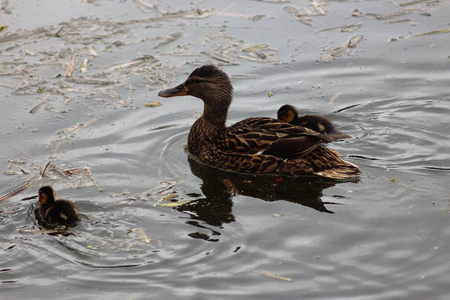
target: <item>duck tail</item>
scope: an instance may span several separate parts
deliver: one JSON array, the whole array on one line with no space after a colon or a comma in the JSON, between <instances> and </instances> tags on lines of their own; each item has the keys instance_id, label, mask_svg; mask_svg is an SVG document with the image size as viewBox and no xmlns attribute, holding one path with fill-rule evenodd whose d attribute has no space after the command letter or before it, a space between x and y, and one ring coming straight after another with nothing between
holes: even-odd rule
<instances>
[{"instance_id":1,"label":"duck tail","mask_svg":"<svg viewBox=\"0 0 450 300\"><path fill-rule=\"evenodd\" d=\"M358 166L354 164L344 160L343 159L340 165L333 168L328 169L314 172L314 174L320 176L337 180L343 180L348 181L357 180L358 176L358 174L362 172L361 171Z\"/></svg>"},{"instance_id":2,"label":"duck tail","mask_svg":"<svg viewBox=\"0 0 450 300\"><path fill-rule=\"evenodd\" d=\"M356 165L350 162L343 160L340 156L339 152L335 150L323 147L319 147L318 151L320 155L316 157L316 163L321 159L326 158L325 166L319 167L319 164L316 164L316 169L314 172L316 175L333 179L340 180L357 180L358 176L361 172L360 168Z\"/></svg>"},{"instance_id":3,"label":"duck tail","mask_svg":"<svg viewBox=\"0 0 450 300\"><path fill-rule=\"evenodd\" d=\"M351 136L345 134L339 133L330 133L326 135L332 139L332 141L344 139L351 138Z\"/></svg>"}]
</instances>

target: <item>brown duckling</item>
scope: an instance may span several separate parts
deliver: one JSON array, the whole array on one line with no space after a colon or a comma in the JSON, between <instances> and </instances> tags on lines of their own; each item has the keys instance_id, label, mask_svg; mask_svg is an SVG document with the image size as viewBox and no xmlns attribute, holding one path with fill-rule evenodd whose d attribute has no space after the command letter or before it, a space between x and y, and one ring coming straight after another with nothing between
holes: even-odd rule
<instances>
[{"instance_id":1,"label":"brown duckling","mask_svg":"<svg viewBox=\"0 0 450 300\"><path fill-rule=\"evenodd\" d=\"M361 171L357 166L340 158L338 154L325 147L325 143L335 140L333 136L323 134L301 126L296 126L276 119L264 117L248 118L227 128L226 121L229 107L232 101L232 86L228 76L223 71L212 65L207 65L196 69L189 76L185 82L173 88L160 91L158 95L162 97L170 97L188 95L200 98L204 103L203 115L192 125L188 138L188 149L190 153L204 163L231 171L254 174L279 174L294 175L311 174L338 179L353 179Z\"/></svg>"},{"instance_id":2,"label":"brown duckling","mask_svg":"<svg viewBox=\"0 0 450 300\"><path fill-rule=\"evenodd\" d=\"M39 212L41 219L49 225L57 225L74 226L80 221L79 212L75 205L71 201L59 199L60 200L55 200L55 193L51 186L45 186L40 188L38 193L39 205Z\"/></svg>"},{"instance_id":3,"label":"brown duckling","mask_svg":"<svg viewBox=\"0 0 450 300\"><path fill-rule=\"evenodd\" d=\"M306 127L315 131L323 134L332 135L337 139L350 138L350 135L343 134L338 132L335 127L329 119L323 116L317 115L305 115L299 116L298 109L291 105L288 104L281 106L277 113L277 118L286 122L294 125Z\"/></svg>"},{"instance_id":4,"label":"brown duckling","mask_svg":"<svg viewBox=\"0 0 450 300\"><path fill-rule=\"evenodd\" d=\"M323 116L317 115L305 115L299 116L298 109L291 105L288 104L281 106L277 113L278 119L294 125L306 127L318 132L325 134L333 133L337 132L334 126L330 120Z\"/></svg>"}]
</instances>

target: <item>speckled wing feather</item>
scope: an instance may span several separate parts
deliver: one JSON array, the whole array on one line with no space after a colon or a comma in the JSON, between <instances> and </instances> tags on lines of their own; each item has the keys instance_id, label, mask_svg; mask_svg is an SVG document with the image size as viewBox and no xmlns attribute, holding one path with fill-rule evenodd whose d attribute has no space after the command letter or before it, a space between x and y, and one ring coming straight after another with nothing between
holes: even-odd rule
<instances>
[{"instance_id":1,"label":"speckled wing feather","mask_svg":"<svg viewBox=\"0 0 450 300\"><path fill-rule=\"evenodd\" d=\"M285 122L270 118L248 118L229 127L224 142L223 149L234 152L249 154L270 154L282 158L302 157L310 152L324 142L330 142L332 139L322 134L306 128L295 126Z\"/></svg>"}]
</instances>

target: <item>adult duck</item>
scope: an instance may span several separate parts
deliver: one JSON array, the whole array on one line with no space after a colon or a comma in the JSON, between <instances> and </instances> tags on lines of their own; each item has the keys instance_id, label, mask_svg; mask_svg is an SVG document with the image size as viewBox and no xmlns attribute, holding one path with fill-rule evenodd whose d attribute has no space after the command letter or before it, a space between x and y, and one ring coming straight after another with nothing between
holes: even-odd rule
<instances>
[{"instance_id":1,"label":"adult duck","mask_svg":"<svg viewBox=\"0 0 450 300\"><path fill-rule=\"evenodd\" d=\"M226 126L227 113L232 100L232 86L228 76L223 71L212 65L205 65L194 70L189 76L186 81L176 87L160 91L158 95L162 97L170 97L188 95L200 98L204 103L203 115L195 121L189 133L188 140L188 149L191 154L204 163L227 170L254 174L317 175L337 179L353 179L361 171L357 166L340 158L338 153L326 148L324 143L333 141L334 138L301 126L296 126L276 119L264 117L248 118L231 126Z\"/></svg>"},{"instance_id":2,"label":"adult duck","mask_svg":"<svg viewBox=\"0 0 450 300\"><path fill-rule=\"evenodd\" d=\"M55 225L74 226L78 223L80 219L78 210L74 204L70 201L61 199L57 200L56 199L54 190L49 186L45 186L40 188L38 192L39 205L39 209L40 218L48 225Z\"/></svg>"},{"instance_id":3,"label":"adult duck","mask_svg":"<svg viewBox=\"0 0 450 300\"><path fill-rule=\"evenodd\" d=\"M324 134L333 135L337 139L350 138L350 136L340 133L336 129L333 123L327 118L323 116L319 115L301 115L300 117L298 109L291 105L288 104L281 106L277 113L277 117L278 119L294 125L308 128L320 133Z\"/></svg>"}]
</instances>

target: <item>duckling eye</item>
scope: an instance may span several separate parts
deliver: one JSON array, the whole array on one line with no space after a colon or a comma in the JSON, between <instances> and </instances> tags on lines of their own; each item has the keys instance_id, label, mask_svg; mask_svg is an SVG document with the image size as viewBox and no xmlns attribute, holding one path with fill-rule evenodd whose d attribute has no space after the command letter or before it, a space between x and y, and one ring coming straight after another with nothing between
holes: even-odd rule
<instances>
[{"instance_id":1,"label":"duckling eye","mask_svg":"<svg viewBox=\"0 0 450 300\"><path fill-rule=\"evenodd\" d=\"M202 80L197 78L196 80L195 78L195 83L201 83L202 81Z\"/></svg>"}]
</instances>

